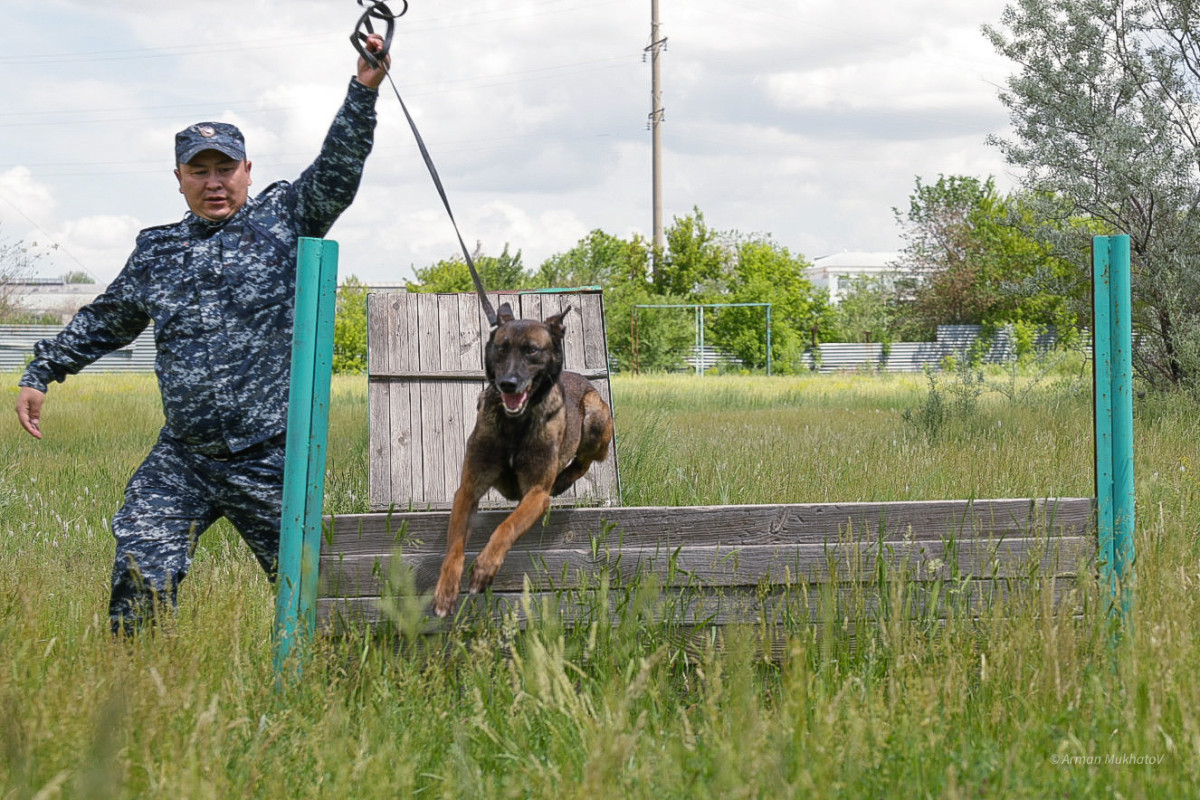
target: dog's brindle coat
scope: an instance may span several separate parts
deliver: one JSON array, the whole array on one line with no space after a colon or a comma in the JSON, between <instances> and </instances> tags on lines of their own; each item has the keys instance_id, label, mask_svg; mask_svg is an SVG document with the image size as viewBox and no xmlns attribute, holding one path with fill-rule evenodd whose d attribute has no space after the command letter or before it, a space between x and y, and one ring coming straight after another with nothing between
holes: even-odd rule
<instances>
[{"instance_id":1,"label":"dog's brindle coat","mask_svg":"<svg viewBox=\"0 0 1200 800\"><path fill-rule=\"evenodd\" d=\"M499 326L493 331L485 348L485 369L488 385L479 398L476 425L467 442L460 485L455 495L449 525L447 547L434 597L434 612L442 618L452 613L457 605L469 520L483 495L492 487L509 500L520 501L511 514L496 528L474 566L470 584L472 594L488 588L512 545L547 511L551 497L562 493L587 471L592 462L606 459L614 430L610 409L590 382L579 374L563 371L564 312L542 321L515 320L508 304L501 305L498 315Z\"/></svg>"}]
</instances>

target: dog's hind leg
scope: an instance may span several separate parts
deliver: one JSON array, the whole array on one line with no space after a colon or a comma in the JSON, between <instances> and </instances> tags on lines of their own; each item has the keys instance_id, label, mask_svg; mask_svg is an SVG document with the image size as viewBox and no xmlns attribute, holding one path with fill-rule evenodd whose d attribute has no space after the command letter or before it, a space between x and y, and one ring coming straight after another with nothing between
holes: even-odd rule
<instances>
[{"instance_id":1,"label":"dog's hind leg","mask_svg":"<svg viewBox=\"0 0 1200 800\"><path fill-rule=\"evenodd\" d=\"M581 426L581 436L575 457L558 475L551 491L552 496L557 496L568 489L587 472L593 462L605 460L608 456L613 433L613 423L610 409L596 391L589 391L583 398L581 404L582 421Z\"/></svg>"},{"instance_id":2,"label":"dog's hind leg","mask_svg":"<svg viewBox=\"0 0 1200 800\"><path fill-rule=\"evenodd\" d=\"M551 491L551 496L557 496L561 494L571 487L577 480L585 474L590 467L591 461L582 461L577 457L566 467L558 475Z\"/></svg>"},{"instance_id":3,"label":"dog's hind leg","mask_svg":"<svg viewBox=\"0 0 1200 800\"><path fill-rule=\"evenodd\" d=\"M529 490L515 509L495 530L489 539L488 543L475 562L471 578L470 589L471 593L478 593L490 586L512 545L523 534L545 513L549 506L550 495L544 486L538 485Z\"/></svg>"}]
</instances>

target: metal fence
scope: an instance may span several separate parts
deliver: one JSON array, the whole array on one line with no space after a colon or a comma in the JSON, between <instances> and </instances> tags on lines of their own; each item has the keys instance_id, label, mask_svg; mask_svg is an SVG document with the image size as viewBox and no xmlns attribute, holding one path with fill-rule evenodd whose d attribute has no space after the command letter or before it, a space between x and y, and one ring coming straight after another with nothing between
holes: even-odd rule
<instances>
[{"instance_id":1,"label":"metal fence","mask_svg":"<svg viewBox=\"0 0 1200 800\"><path fill-rule=\"evenodd\" d=\"M62 326L48 325L0 325L0 371L21 371L33 356L34 344L39 340L52 337L62 330ZM84 370L92 372L149 372L154 370L155 354L153 326L150 326L131 344L102 357Z\"/></svg>"},{"instance_id":2,"label":"metal fence","mask_svg":"<svg viewBox=\"0 0 1200 800\"><path fill-rule=\"evenodd\" d=\"M982 336L982 326L974 325L938 325L936 342L900 342L887 345L880 343L824 343L804 355L804 366L826 373L864 369L891 372L919 372L927 367L939 369L948 357L962 359ZM988 350L982 357L983 363L1007 363L1015 357L1016 347L1011 335L1007 330L1000 330L992 340ZM1052 331L1039 335L1035 343L1036 349L1045 350L1054 347L1056 337Z\"/></svg>"}]
</instances>

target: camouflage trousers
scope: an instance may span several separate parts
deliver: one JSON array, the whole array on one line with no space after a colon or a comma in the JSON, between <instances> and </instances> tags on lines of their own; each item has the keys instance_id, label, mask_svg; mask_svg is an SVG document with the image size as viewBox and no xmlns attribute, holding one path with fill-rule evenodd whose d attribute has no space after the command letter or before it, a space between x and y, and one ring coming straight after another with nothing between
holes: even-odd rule
<instances>
[{"instance_id":1,"label":"camouflage trousers","mask_svg":"<svg viewBox=\"0 0 1200 800\"><path fill-rule=\"evenodd\" d=\"M158 441L127 484L123 505L113 518L112 529L117 542L109 612L113 632L132 632L152 620L156 603L175 605L177 588L189 572L198 537L218 519L225 516L239 532L272 582L276 577L279 544L285 447L281 437L226 458L201 455L163 434Z\"/></svg>"}]
</instances>

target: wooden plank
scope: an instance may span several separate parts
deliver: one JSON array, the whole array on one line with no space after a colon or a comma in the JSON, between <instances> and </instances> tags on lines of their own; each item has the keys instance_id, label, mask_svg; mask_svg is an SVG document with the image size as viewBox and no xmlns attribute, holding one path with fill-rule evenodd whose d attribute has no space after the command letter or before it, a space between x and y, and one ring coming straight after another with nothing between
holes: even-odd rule
<instances>
[{"instance_id":1,"label":"wooden plank","mask_svg":"<svg viewBox=\"0 0 1200 800\"><path fill-rule=\"evenodd\" d=\"M581 334L583 349L583 360L579 371L590 370L603 370L607 376L608 370L608 354L601 293L595 292L578 295L578 299L582 321Z\"/></svg>"},{"instance_id":2,"label":"wooden plank","mask_svg":"<svg viewBox=\"0 0 1200 800\"><path fill-rule=\"evenodd\" d=\"M883 597L879 585L830 586L808 582L774 587L771 591L731 589L663 594L650 608L638 609L653 623L694 627L721 626L735 624L762 626L810 626L828 622L881 620L893 615L909 620L945 620L949 618L976 618L999 606L1031 601L1045 590L1059 613L1073 615L1082 612L1081 598L1070 581L1018 582L1003 580L969 580L951 585L941 582L909 582L897 587L885 584ZM454 621L425 617L422 623L425 634L446 631L479 621L511 620L521 627L548 614L567 624L586 624L606 615L610 623L619 621L629 598L623 592L591 590L465 595L460 600L461 609ZM389 622L388 604L396 601L392 596L321 598L317 606L318 625L327 632L342 633L362 626L373 627Z\"/></svg>"},{"instance_id":3,"label":"wooden plank","mask_svg":"<svg viewBox=\"0 0 1200 800\"><path fill-rule=\"evenodd\" d=\"M465 449L463 401L461 387L444 382L439 382L442 407L443 432L442 441L442 487L436 499L441 500L451 500L458 485ZM464 338L460 325L459 296L454 294L439 294L438 298L438 322L441 346L440 347L438 369L456 370L460 368L459 356Z\"/></svg>"},{"instance_id":4,"label":"wooden plank","mask_svg":"<svg viewBox=\"0 0 1200 800\"><path fill-rule=\"evenodd\" d=\"M608 371L608 351L601 292L589 292L577 296L580 308L582 322L580 335L583 345L583 367L580 371L591 380L613 413L615 424L616 411L611 390L611 383ZM604 462L594 464L585 477L585 495L599 502L609 499L619 504L620 494L618 449L616 432L614 426L614 438L610 448L609 458ZM603 377L591 377L591 372L603 372Z\"/></svg>"},{"instance_id":5,"label":"wooden plank","mask_svg":"<svg viewBox=\"0 0 1200 800\"><path fill-rule=\"evenodd\" d=\"M545 296L543 300L543 318L559 313L570 307L564 319L566 331L564 343L565 369L578 372L586 367L585 336L583 326L584 318L577 295L557 294Z\"/></svg>"},{"instance_id":6,"label":"wooden plank","mask_svg":"<svg viewBox=\"0 0 1200 800\"><path fill-rule=\"evenodd\" d=\"M392 490L388 504L398 501L408 503L420 497L424 480L423 459L424 438L421 422L421 400L419 388L410 384L405 391L393 391L392 425L393 431L389 456L392 466ZM389 306L390 326L393 338L391 345L393 351L391 363L396 366L414 368L419 364L420 356L419 322L414 301L405 294L396 298L397 302Z\"/></svg>"},{"instance_id":7,"label":"wooden plank","mask_svg":"<svg viewBox=\"0 0 1200 800\"><path fill-rule=\"evenodd\" d=\"M425 445L420 454L423 472L422 482L419 487L414 486L414 500L418 508L445 499L445 454L443 444L446 431L440 384L418 381L413 384L419 390L420 404L420 418L419 425ZM418 370L441 369L441 333L439 328L438 297L432 294L416 294L415 298L419 348Z\"/></svg>"},{"instance_id":8,"label":"wooden plank","mask_svg":"<svg viewBox=\"0 0 1200 800\"><path fill-rule=\"evenodd\" d=\"M390 413L392 430L388 457L391 464L390 492L387 497L385 506L397 502L408 504L417 501L423 494L424 473L422 457L424 440L421 418L422 413L419 387L414 384L403 388L393 387ZM394 302L388 305L391 357L391 364L397 367L413 369L420 363L419 319L417 314L415 298L409 295L394 295Z\"/></svg>"},{"instance_id":9,"label":"wooden plank","mask_svg":"<svg viewBox=\"0 0 1200 800\"><path fill-rule=\"evenodd\" d=\"M523 293L518 296L516 305L514 303L514 313L518 319L526 319L543 320L542 307L543 296L535 293Z\"/></svg>"},{"instance_id":10,"label":"wooden plank","mask_svg":"<svg viewBox=\"0 0 1200 800\"><path fill-rule=\"evenodd\" d=\"M1037 577L1073 577L1081 564L1094 557L1096 545L1092 537L1036 537L1023 538L898 542L879 546L872 542L772 545L644 547L558 549L511 552L492 585L496 591L520 592L526 584L534 591L570 590L594 586L598 575L604 573L615 586L650 578L663 588L700 587L705 588L792 584L798 582L860 582L873 580L882 568L918 581L961 579L965 577L1015 580ZM373 555L321 558L321 595L349 596L383 594L393 555ZM430 592L437 581L442 554L422 553L402 554L403 563L412 570L418 592ZM467 562L472 563L478 552L467 552Z\"/></svg>"},{"instance_id":11,"label":"wooden plank","mask_svg":"<svg viewBox=\"0 0 1200 800\"><path fill-rule=\"evenodd\" d=\"M515 543L514 550L546 550L558 547L579 548L593 540L614 546L624 546L760 545L878 540L894 542L976 538L983 534L994 538L1027 537L1031 531L1044 531L1063 536L1084 536L1094 531L1094 500L1090 498L1021 498L1003 499L681 507L630 507L551 509L542 524L536 525ZM341 515L327 521L326 552L350 555L387 554L401 544L406 553L442 551L449 515L445 512ZM478 549L509 511L481 511L472 518L468 547Z\"/></svg>"},{"instance_id":12,"label":"wooden plank","mask_svg":"<svg viewBox=\"0 0 1200 800\"><path fill-rule=\"evenodd\" d=\"M367 297L368 343L368 494L371 507L376 508L392 496L391 423L392 388L389 383L370 380L372 375L392 370L390 355L393 349L389 340L389 319L388 306L399 302L388 295L369 293ZM398 387L397 391L407 392L407 387Z\"/></svg>"}]
</instances>

